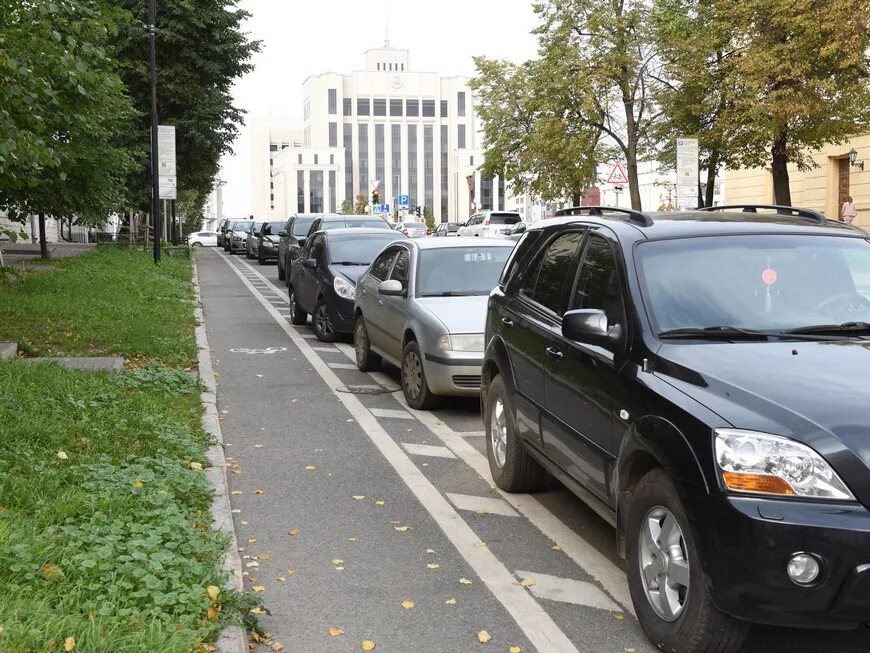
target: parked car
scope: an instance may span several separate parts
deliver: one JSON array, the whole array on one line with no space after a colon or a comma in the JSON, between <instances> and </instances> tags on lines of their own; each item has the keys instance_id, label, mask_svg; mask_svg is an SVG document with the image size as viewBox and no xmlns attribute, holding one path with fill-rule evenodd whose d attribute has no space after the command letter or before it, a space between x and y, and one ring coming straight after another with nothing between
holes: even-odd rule
<instances>
[{"instance_id":1,"label":"parked car","mask_svg":"<svg viewBox=\"0 0 870 653\"><path fill-rule=\"evenodd\" d=\"M304 245L309 230L315 219L324 214L296 214L289 219L283 229L279 234L280 239L278 251L278 279L284 281L289 285L289 273L292 261L296 258Z\"/></svg>"},{"instance_id":2,"label":"parked car","mask_svg":"<svg viewBox=\"0 0 870 653\"><path fill-rule=\"evenodd\" d=\"M484 347L483 336L487 297L496 284L502 269L515 244L507 240L453 239L417 239L393 244L380 254L357 282L354 336L357 366L362 372L378 367L381 357L400 367L402 388L408 404L417 409L433 408L441 395L476 395L479 391Z\"/></svg>"},{"instance_id":3,"label":"parked car","mask_svg":"<svg viewBox=\"0 0 870 653\"><path fill-rule=\"evenodd\" d=\"M439 223L432 235L436 237L458 237L460 227L459 223L451 222Z\"/></svg>"},{"instance_id":4,"label":"parked car","mask_svg":"<svg viewBox=\"0 0 870 653\"><path fill-rule=\"evenodd\" d=\"M616 528L618 552L625 557L628 583L637 618L653 643L665 652L738 651L752 622L784 626L849 629L867 622L870 595L870 461L867 432L870 404L860 389L870 368L870 246L863 232L813 211L788 207L723 207L689 213L642 213L621 209L597 209L599 215L556 218L527 229L489 300L481 395L489 466L498 487L510 491L533 491L549 471Z\"/></svg>"},{"instance_id":5,"label":"parked car","mask_svg":"<svg viewBox=\"0 0 870 653\"><path fill-rule=\"evenodd\" d=\"M315 218L309 229L309 236L317 231L345 228L370 228L389 229L391 225L386 219L374 216L356 215L325 214Z\"/></svg>"},{"instance_id":6,"label":"parked car","mask_svg":"<svg viewBox=\"0 0 870 653\"><path fill-rule=\"evenodd\" d=\"M519 240L523 233L525 233L528 227L525 222L520 222L513 225L508 232L506 236L509 239L515 241L515 242Z\"/></svg>"},{"instance_id":7,"label":"parked car","mask_svg":"<svg viewBox=\"0 0 870 653\"><path fill-rule=\"evenodd\" d=\"M278 255L280 237L279 234L284 228L285 224L282 220L278 222L267 222L263 224L257 235L257 243L256 247L258 262L261 265L265 264L268 260L277 259Z\"/></svg>"},{"instance_id":8,"label":"parked car","mask_svg":"<svg viewBox=\"0 0 870 653\"><path fill-rule=\"evenodd\" d=\"M262 222L254 221L245 231L246 236L245 243L245 249L246 259L257 258L257 249L258 245L257 240L259 231L264 223Z\"/></svg>"},{"instance_id":9,"label":"parked car","mask_svg":"<svg viewBox=\"0 0 870 653\"><path fill-rule=\"evenodd\" d=\"M195 232L188 235L187 240L190 247L208 246L217 246L217 242L218 234L215 232L210 232L207 231L203 232Z\"/></svg>"},{"instance_id":10,"label":"parked car","mask_svg":"<svg viewBox=\"0 0 870 653\"><path fill-rule=\"evenodd\" d=\"M233 221L231 228L228 229L225 237L227 244L227 250L231 254L241 253L245 252L248 230L254 221L248 220Z\"/></svg>"},{"instance_id":11,"label":"parked car","mask_svg":"<svg viewBox=\"0 0 870 653\"><path fill-rule=\"evenodd\" d=\"M328 231L320 231L310 235L301 254L292 262L288 292L292 325L305 325L308 314L312 316L313 330L319 340L326 342L334 342L340 333L352 333L354 322L354 291L358 277L385 246L405 237L385 229L342 228Z\"/></svg>"},{"instance_id":12,"label":"parked car","mask_svg":"<svg viewBox=\"0 0 870 653\"><path fill-rule=\"evenodd\" d=\"M411 238L418 238L427 236L429 231L426 225L422 222L404 221L396 223L395 230Z\"/></svg>"},{"instance_id":13,"label":"parked car","mask_svg":"<svg viewBox=\"0 0 870 653\"><path fill-rule=\"evenodd\" d=\"M230 219L225 219L220 222L217 231L217 247L224 247L224 241L225 235Z\"/></svg>"},{"instance_id":14,"label":"parked car","mask_svg":"<svg viewBox=\"0 0 870 653\"><path fill-rule=\"evenodd\" d=\"M232 230L237 221L235 220L228 220L224 230L224 234L222 242L222 246L225 251L228 252L230 251L230 239Z\"/></svg>"},{"instance_id":15,"label":"parked car","mask_svg":"<svg viewBox=\"0 0 870 653\"><path fill-rule=\"evenodd\" d=\"M464 226L460 227L459 232L459 236L501 237L508 234L512 225L516 224L522 221L520 214L515 212L495 211L482 211L471 216Z\"/></svg>"}]
</instances>

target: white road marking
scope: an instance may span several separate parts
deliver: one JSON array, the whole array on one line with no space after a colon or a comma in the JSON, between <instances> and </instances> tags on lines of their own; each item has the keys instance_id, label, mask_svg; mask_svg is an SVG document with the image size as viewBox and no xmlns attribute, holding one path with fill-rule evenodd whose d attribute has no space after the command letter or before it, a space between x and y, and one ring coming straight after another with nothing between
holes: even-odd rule
<instances>
[{"instance_id":1,"label":"white road marking","mask_svg":"<svg viewBox=\"0 0 870 653\"><path fill-rule=\"evenodd\" d=\"M455 434L463 438L468 437L481 437L485 436L485 431L456 431Z\"/></svg>"},{"instance_id":2,"label":"white road marking","mask_svg":"<svg viewBox=\"0 0 870 653\"><path fill-rule=\"evenodd\" d=\"M370 412L377 417L399 419L412 420L415 418L405 410L374 408L370 408ZM355 365L353 367L357 369Z\"/></svg>"},{"instance_id":3,"label":"white road marking","mask_svg":"<svg viewBox=\"0 0 870 653\"><path fill-rule=\"evenodd\" d=\"M335 348L333 347L315 346L312 349L319 352L330 352L335 353L339 351Z\"/></svg>"},{"instance_id":4,"label":"white road marking","mask_svg":"<svg viewBox=\"0 0 870 653\"><path fill-rule=\"evenodd\" d=\"M494 498L451 493L445 493L449 500L458 508L462 510L473 511L483 511L490 513L515 517L519 516L506 502L500 499Z\"/></svg>"},{"instance_id":5,"label":"white road marking","mask_svg":"<svg viewBox=\"0 0 870 653\"><path fill-rule=\"evenodd\" d=\"M442 446L425 445L409 443L402 443L402 447L410 454L415 455L435 457L454 459L457 457L447 448ZM374 415L374 410L370 409L372 412Z\"/></svg>"},{"instance_id":6,"label":"white road marking","mask_svg":"<svg viewBox=\"0 0 870 653\"><path fill-rule=\"evenodd\" d=\"M357 370L357 366L355 364L343 363L330 363L332 362L326 364L332 369L351 370Z\"/></svg>"},{"instance_id":7,"label":"white road marking","mask_svg":"<svg viewBox=\"0 0 870 653\"><path fill-rule=\"evenodd\" d=\"M530 578L535 581L528 588L536 597L540 598L592 607L617 612L621 609L594 584L587 582L527 571L517 570L515 574L519 580Z\"/></svg>"},{"instance_id":8,"label":"white road marking","mask_svg":"<svg viewBox=\"0 0 870 653\"><path fill-rule=\"evenodd\" d=\"M298 348L374 444L440 527L452 544L496 598L512 616L536 649L543 651L565 653L579 653L574 645L537 601L514 581L514 577L489 549L476 547L479 538L439 491L426 477L356 396L338 391L343 385L336 375L312 349L306 341L250 283L236 266L230 263L227 257L219 254Z\"/></svg>"}]
</instances>

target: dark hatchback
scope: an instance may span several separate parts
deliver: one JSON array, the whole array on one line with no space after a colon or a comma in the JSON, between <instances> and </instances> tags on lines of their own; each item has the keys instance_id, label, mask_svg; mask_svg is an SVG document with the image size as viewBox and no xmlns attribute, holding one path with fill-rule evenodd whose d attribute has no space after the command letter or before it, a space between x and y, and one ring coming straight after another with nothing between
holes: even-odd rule
<instances>
[{"instance_id":1,"label":"dark hatchback","mask_svg":"<svg viewBox=\"0 0 870 653\"><path fill-rule=\"evenodd\" d=\"M739 651L751 622L787 626L848 629L870 621L870 406L864 384L870 374L870 246L865 233L810 210L760 206L665 214L587 207L580 212L598 214L551 220L524 233L489 301L481 400L490 468L497 485L509 491L535 490L548 470L615 527L618 552L625 557L629 587L638 618L652 642L664 650L683 653Z\"/></svg>"},{"instance_id":2,"label":"dark hatchback","mask_svg":"<svg viewBox=\"0 0 870 653\"><path fill-rule=\"evenodd\" d=\"M279 244L280 238L279 234L284 228L284 222L265 222L257 234L257 241L256 252L259 264L263 264L270 260L274 260L278 258Z\"/></svg>"},{"instance_id":3,"label":"dark hatchback","mask_svg":"<svg viewBox=\"0 0 870 653\"><path fill-rule=\"evenodd\" d=\"M298 256L305 244L305 240L314 221L324 214L294 214L287 222L283 229L279 231L278 268L278 279L286 282L289 286L289 273L292 262Z\"/></svg>"},{"instance_id":4,"label":"dark hatchback","mask_svg":"<svg viewBox=\"0 0 870 653\"><path fill-rule=\"evenodd\" d=\"M389 244L405 237L388 229L371 229L350 228L318 232L310 236L300 256L294 262L290 272L289 299L292 325L302 325L306 323L308 314L312 314L312 326L318 339L325 342L334 342L339 334L352 334L354 326L354 298L357 279L368 267L373 259Z\"/></svg>"}]
</instances>

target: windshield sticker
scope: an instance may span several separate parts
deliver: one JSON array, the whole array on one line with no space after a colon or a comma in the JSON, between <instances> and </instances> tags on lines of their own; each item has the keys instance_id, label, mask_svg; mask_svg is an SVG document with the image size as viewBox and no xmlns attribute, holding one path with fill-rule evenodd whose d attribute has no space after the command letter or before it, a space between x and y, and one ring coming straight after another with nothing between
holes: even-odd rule
<instances>
[{"instance_id":1,"label":"windshield sticker","mask_svg":"<svg viewBox=\"0 0 870 653\"><path fill-rule=\"evenodd\" d=\"M777 273L774 269L768 268L763 271L761 276L762 280L765 285L770 286L776 283L778 277Z\"/></svg>"},{"instance_id":2,"label":"windshield sticker","mask_svg":"<svg viewBox=\"0 0 870 653\"><path fill-rule=\"evenodd\" d=\"M464 256L464 260L467 262L490 261L493 260L491 252L475 252L471 253L466 253Z\"/></svg>"}]
</instances>

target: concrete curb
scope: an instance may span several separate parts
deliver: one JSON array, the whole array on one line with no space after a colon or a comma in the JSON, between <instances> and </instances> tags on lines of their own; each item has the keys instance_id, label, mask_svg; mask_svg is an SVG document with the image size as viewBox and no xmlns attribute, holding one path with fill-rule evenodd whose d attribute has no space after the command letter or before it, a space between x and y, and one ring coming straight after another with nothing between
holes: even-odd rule
<instances>
[{"instance_id":1,"label":"concrete curb","mask_svg":"<svg viewBox=\"0 0 870 653\"><path fill-rule=\"evenodd\" d=\"M238 543L234 530L226 471L226 462L216 400L216 386L204 321L198 276L198 270L195 257L193 263L193 283L196 300L194 312L197 322L195 332L198 351L198 361L199 377L208 390L201 397L204 413L202 420L202 427L216 442L208 449L207 456L211 465L205 472L215 490L212 504L213 528L230 535L230 545L224 560L224 567L231 574L226 588L243 591L242 563L238 550ZM219 653L244 653L248 652L246 632L239 626L233 625L224 629L216 643Z\"/></svg>"}]
</instances>

